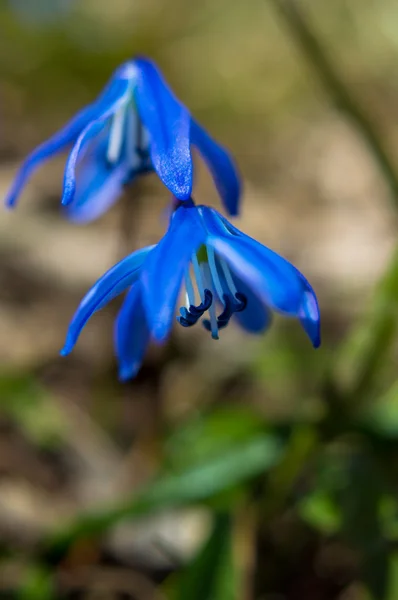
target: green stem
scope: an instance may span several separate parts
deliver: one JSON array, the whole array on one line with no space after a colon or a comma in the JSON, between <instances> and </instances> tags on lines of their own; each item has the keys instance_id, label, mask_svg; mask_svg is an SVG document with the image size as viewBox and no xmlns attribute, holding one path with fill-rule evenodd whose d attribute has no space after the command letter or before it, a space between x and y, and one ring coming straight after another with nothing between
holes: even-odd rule
<instances>
[{"instance_id":1,"label":"green stem","mask_svg":"<svg viewBox=\"0 0 398 600\"><path fill-rule=\"evenodd\" d=\"M273 4L292 34L298 46L318 77L327 93L331 96L337 108L348 117L366 142L376 161L391 191L394 208L398 210L398 173L394 161L384 143L383 139L358 101L344 82L334 64L329 53L325 49L312 28L307 18L303 16L296 0L270 0Z\"/></svg>"}]
</instances>

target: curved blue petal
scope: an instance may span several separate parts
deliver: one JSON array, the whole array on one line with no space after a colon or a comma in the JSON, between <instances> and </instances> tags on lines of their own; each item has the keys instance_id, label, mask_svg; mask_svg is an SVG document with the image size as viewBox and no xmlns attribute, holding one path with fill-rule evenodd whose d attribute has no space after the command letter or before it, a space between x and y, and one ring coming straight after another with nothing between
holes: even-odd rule
<instances>
[{"instance_id":1,"label":"curved blue petal","mask_svg":"<svg viewBox=\"0 0 398 600\"><path fill-rule=\"evenodd\" d=\"M198 209L211 236L229 239L230 243L238 247L242 243L248 243L261 254L265 253L278 269L282 267L280 284L283 285L290 280L289 286L291 291L285 290L285 301L281 295L283 305L278 300L278 305L270 303L279 311L297 315L304 329L310 338L315 348L320 346L320 312L315 292L307 280L299 270L283 258L240 231L214 209L203 206L199 206ZM293 309L297 302L297 284L291 285L295 279L301 288L297 313ZM245 318L245 310L235 316L239 318ZM274 292L279 288L273 284ZM267 263L265 259L263 268L266 268ZM247 276L246 281L251 284Z\"/></svg>"},{"instance_id":2,"label":"curved blue petal","mask_svg":"<svg viewBox=\"0 0 398 600\"><path fill-rule=\"evenodd\" d=\"M142 299L142 288L139 280L129 291L123 303L115 324L115 343L116 353L119 363L119 378L123 381L133 378L137 373L140 367L148 344L150 340L150 335Z\"/></svg>"},{"instance_id":3,"label":"curved blue petal","mask_svg":"<svg viewBox=\"0 0 398 600\"><path fill-rule=\"evenodd\" d=\"M65 209L68 217L71 221L81 224L94 220L108 210L118 199L122 193L124 184L131 173L126 160L113 166L108 163L106 156L106 152L108 141L107 137L93 140L93 145L84 158L78 166L76 178L76 189L74 193L73 200Z\"/></svg>"},{"instance_id":4,"label":"curved blue petal","mask_svg":"<svg viewBox=\"0 0 398 600\"><path fill-rule=\"evenodd\" d=\"M151 246L140 250L127 257L118 263L105 273L94 285L85 296L81 302L70 324L67 334L65 344L61 352L62 356L70 353L76 343L81 331L92 314L100 309L115 297L136 281L139 277L141 267L149 253L155 246Z\"/></svg>"},{"instance_id":5,"label":"curved blue petal","mask_svg":"<svg viewBox=\"0 0 398 600\"><path fill-rule=\"evenodd\" d=\"M101 118L88 124L79 136L68 157L64 173L63 192L61 203L62 205L66 206L72 202L76 187L76 168L77 162L88 142L98 135L105 125L105 123ZM106 151L106 144L102 150Z\"/></svg>"},{"instance_id":6,"label":"curved blue petal","mask_svg":"<svg viewBox=\"0 0 398 600\"><path fill-rule=\"evenodd\" d=\"M114 79L108 85L106 89L96 101L83 109L76 115L60 130L49 139L36 148L25 160L18 172L15 178L11 188L6 197L5 202L6 206L10 208L14 206L24 186L34 171L45 161L62 151L68 146L75 141L81 132L91 121L100 117L107 111L111 112L125 96L131 85L127 79Z\"/></svg>"},{"instance_id":7,"label":"curved blue petal","mask_svg":"<svg viewBox=\"0 0 398 600\"><path fill-rule=\"evenodd\" d=\"M197 209L202 218L209 235L217 236L248 237L242 232L235 227L225 218L213 208L203 205L199 205Z\"/></svg>"},{"instance_id":8,"label":"curved blue petal","mask_svg":"<svg viewBox=\"0 0 398 600\"><path fill-rule=\"evenodd\" d=\"M274 252L249 238L243 237L216 237L210 236L207 241L229 264L234 272L270 307L282 313L297 316L299 311L302 299L302 289L300 280L295 269L290 263Z\"/></svg>"},{"instance_id":9,"label":"curved blue petal","mask_svg":"<svg viewBox=\"0 0 398 600\"><path fill-rule=\"evenodd\" d=\"M87 145L94 137L98 135L112 115L126 102L131 85L127 79L121 80L115 80L110 89L113 93L113 100L103 111L97 119L89 123L80 134L77 139L67 160L64 175L63 194L61 202L64 206L72 202L76 186L76 166L78 161ZM104 162L105 160L107 146L104 149Z\"/></svg>"},{"instance_id":10,"label":"curved blue petal","mask_svg":"<svg viewBox=\"0 0 398 600\"><path fill-rule=\"evenodd\" d=\"M125 182L129 171L125 164L120 165L111 169L106 163L93 157L91 161L87 162L84 171L78 179L77 188L73 201L65 210L68 218L73 222L80 224L87 223L99 217L107 211L118 199L122 193Z\"/></svg>"},{"instance_id":11,"label":"curved blue petal","mask_svg":"<svg viewBox=\"0 0 398 600\"><path fill-rule=\"evenodd\" d=\"M12 208L15 204L24 186L34 171L44 162L65 149L70 144L74 141L81 131L93 117L95 113L95 105L90 105L83 109L74 117L60 130L49 139L36 148L25 160L20 168L6 197L5 202L7 207Z\"/></svg>"},{"instance_id":12,"label":"curved blue petal","mask_svg":"<svg viewBox=\"0 0 398 600\"><path fill-rule=\"evenodd\" d=\"M172 217L168 232L159 243L156 248L148 257L143 268L142 276L144 304L152 336L159 341L163 341L167 336L172 325L175 308L183 276L193 254L206 239L206 234L195 206L182 205L177 209Z\"/></svg>"},{"instance_id":13,"label":"curved blue petal","mask_svg":"<svg viewBox=\"0 0 398 600\"><path fill-rule=\"evenodd\" d=\"M247 306L243 311L235 313L234 317L243 329L252 334L259 334L264 332L271 325L272 319L271 311L266 306L243 280L235 275L234 278L237 290L244 295L247 301Z\"/></svg>"},{"instance_id":14,"label":"curved blue petal","mask_svg":"<svg viewBox=\"0 0 398 600\"><path fill-rule=\"evenodd\" d=\"M127 100L127 99L132 92L132 82L135 76L135 70L132 64L124 63L114 73L104 89L92 105L93 109L92 120L108 116L116 110L120 104Z\"/></svg>"},{"instance_id":15,"label":"curved blue petal","mask_svg":"<svg viewBox=\"0 0 398 600\"><path fill-rule=\"evenodd\" d=\"M213 177L214 181L223 203L226 209L231 216L236 216L239 212L239 204L241 193L241 183L237 167L228 151L214 140L210 136L200 125L198 122L193 119L191 121L191 141L197 148L206 162Z\"/></svg>"},{"instance_id":16,"label":"curved blue petal","mask_svg":"<svg viewBox=\"0 0 398 600\"><path fill-rule=\"evenodd\" d=\"M320 312L317 297L312 287L304 276L297 270L298 275L301 281L303 288L303 295L301 304L298 315L300 322L315 348L319 347L321 343L320 322Z\"/></svg>"},{"instance_id":17,"label":"curved blue petal","mask_svg":"<svg viewBox=\"0 0 398 600\"><path fill-rule=\"evenodd\" d=\"M284 258L245 234L232 225L216 211L201 205L199 210L209 235L208 243L225 258L235 272L267 305L276 310L283 313L297 316L302 300L302 287L299 273L295 267Z\"/></svg>"},{"instance_id":18,"label":"curved blue petal","mask_svg":"<svg viewBox=\"0 0 398 600\"><path fill-rule=\"evenodd\" d=\"M139 114L143 123L150 135L150 152L153 165L159 177L178 200L187 200L191 197L192 185L192 161L190 149L190 115L188 111L177 99L171 91L161 74L153 62L145 58L137 58L134 62L138 70L135 91L135 98Z\"/></svg>"},{"instance_id":19,"label":"curved blue petal","mask_svg":"<svg viewBox=\"0 0 398 600\"><path fill-rule=\"evenodd\" d=\"M231 273L233 282L236 288L237 292L244 295L246 300L246 307L242 310L234 313L234 317L238 322L247 332L257 334L264 332L270 325L272 317L271 312L264 303L242 279L235 274ZM220 259L217 255L215 259L216 266L222 289L228 294L233 290L229 288ZM220 302L224 305L224 300L217 295Z\"/></svg>"}]
</instances>

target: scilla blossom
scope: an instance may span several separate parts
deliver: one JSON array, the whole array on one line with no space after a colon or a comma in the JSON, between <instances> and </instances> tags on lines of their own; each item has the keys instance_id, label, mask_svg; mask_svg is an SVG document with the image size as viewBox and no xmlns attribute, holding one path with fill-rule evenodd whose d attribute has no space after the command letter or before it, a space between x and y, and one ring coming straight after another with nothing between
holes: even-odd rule
<instances>
[{"instance_id":1,"label":"scilla blossom","mask_svg":"<svg viewBox=\"0 0 398 600\"><path fill-rule=\"evenodd\" d=\"M263 333L270 324L272 310L299 320L315 348L320 345L320 316L316 295L306 278L287 260L235 228L213 208L198 206L192 200L178 203L171 217L168 231L157 245L138 250L118 263L99 279L83 299L71 322L62 355L71 353L81 331L91 315L123 291L129 290L117 319L115 330L115 344L120 378L124 380L134 377L139 369L147 346L151 340L163 342L169 335L176 312L181 288L185 291L186 305L179 308L177 320L182 327L191 327L200 321L213 339L218 339L220 331L234 318L248 333Z\"/></svg>"}]
</instances>

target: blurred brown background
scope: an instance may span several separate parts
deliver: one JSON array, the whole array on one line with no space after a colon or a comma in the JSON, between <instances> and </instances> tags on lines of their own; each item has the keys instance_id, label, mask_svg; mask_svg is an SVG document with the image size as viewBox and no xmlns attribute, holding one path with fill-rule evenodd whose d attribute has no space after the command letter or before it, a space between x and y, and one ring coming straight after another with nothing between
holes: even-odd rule
<instances>
[{"instance_id":1,"label":"blurred brown background","mask_svg":"<svg viewBox=\"0 0 398 600\"><path fill-rule=\"evenodd\" d=\"M79 511L117 499L143 485L174 454L163 440L171 432L177 436L181 424L209 410L251 409L272 426L295 420L315 420L324 409L316 391L331 355L353 324L367 315L373 290L384 270L395 246L396 222L389 190L359 132L338 112L298 48L271 1L204 0L198 3L181 0L83 0L53 3L20 1L0 3L0 192L4 196L23 157L99 93L114 68L131 55L146 54L156 61L178 96L215 137L229 147L238 162L244 182L243 212L236 225L294 262L308 277L318 294L323 317L324 346L315 353L296 322L278 320L265 338L249 338L230 326L215 344L199 326L188 332L177 326L168 346L151 349L136 381L126 385L118 384L112 344L117 301L93 317L70 358L58 357L69 320L86 289L121 256L141 245L156 242L164 229L168 192L151 176L141 186L139 203L127 194L109 213L88 227L68 224L59 207L64 157L47 164L30 182L16 210L0 216L0 549L5 557L0 568L0 587L9 597L26 577L28 592L36 587L29 578L29 565L36 544L46 531ZM368 113L393 155L398 156L398 4L393 0L302 0L301 6L347 84ZM56 574L59 597L82 597L72 593L90 594L95 582L103 581L102 598L114 598L125 589L129 598L163 598L157 584L178 562L192 555L209 530L209 512L204 507L152 516L144 525L126 525L114 531L102 544L76 547L69 557L69 567ZM246 596L267 599L366 598L336 566L339 558L350 573L350 557L332 557L321 554L315 559L329 565L330 585L300 588L300 577L289 592L269 577ZM197 161L195 201L220 206L206 169ZM298 551L308 581L318 580L312 557L307 559ZM395 380L393 360L384 367L384 383ZM49 598L38 583L37 598Z\"/></svg>"}]
</instances>

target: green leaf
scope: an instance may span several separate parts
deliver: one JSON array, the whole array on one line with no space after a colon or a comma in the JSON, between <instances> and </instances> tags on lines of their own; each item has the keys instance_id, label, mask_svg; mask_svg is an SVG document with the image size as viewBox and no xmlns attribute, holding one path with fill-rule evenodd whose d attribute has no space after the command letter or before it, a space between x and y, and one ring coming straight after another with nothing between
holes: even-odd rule
<instances>
[{"instance_id":1,"label":"green leaf","mask_svg":"<svg viewBox=\"0 0 398 600\"><path fill-rule=\"evenodd\" d=\"M238 443L247 441L264 431L264 422L262 418L251 410L246 408L227 407L214 410L208 414L202 414L179 426L169 437L165 445L166 460L175 468L180 470L207 460L213 456L227 451Z\"/></svg>"},{"instance_id":2,"label":"green leaf","mask_svg":"<svg viewBox=\"0 0 398 600\"><path fill-rule=\"evenodd\" d=\"M47 545L47 550L50 554L54 551L63 553L76 539L102 533L112 526L127 518L132 519L167 508L207 501L223 491L230 489L265 472L275 464L281 454L281 443L276 437L264 434L242 443L235 443L234 446L199 464L178 472L162 474L138 494L115 506L80 516L52 536Z\"/></svg>"},{"instance_id":3,"label":"green leaf","mask_svg":"<svg viewBox=\"0 0 398 600\"><path fill-rule=\"evenodd\" d=\"M215 518L214 528L209 538L196 557L176 581L174 599L179 600L232 600L238 599L239 576L233 553L233 535L232 520L229 514L218 514Z\"/></svg>"}]
</instances>

